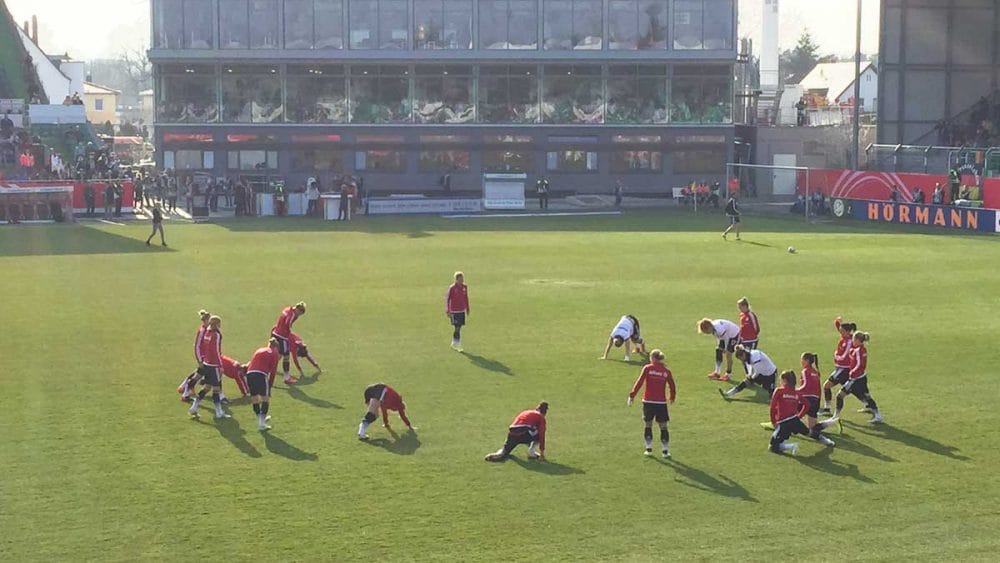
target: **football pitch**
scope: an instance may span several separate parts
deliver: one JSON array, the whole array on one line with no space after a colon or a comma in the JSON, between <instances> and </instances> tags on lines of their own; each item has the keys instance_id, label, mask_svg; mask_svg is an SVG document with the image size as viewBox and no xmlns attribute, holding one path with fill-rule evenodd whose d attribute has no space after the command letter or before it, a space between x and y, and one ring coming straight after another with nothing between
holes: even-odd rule
<instances>
[{"instance_id":1,"label":"football pitch","mask_svg":"<svg viewBox=\"0 0 1000 563\"><path fill-rule=\"evenodd\" d=\"M473 561L531 560L995 560L999 544L997 362L1000 238L844 224L807 226L795 217L748 218L743 242L721 240L721 217L661 210L613 216L499 219L369 218L344 225L286 219L165 226L169 248L145 247L148 224L0 227L0 320L3 324L0 407L0 560L428 560ZM887 424L871 427L856 398L847 397L843 434L832 431L833 449L802 437L798 456L768 454L767 398L752 389L725 403L705 375L714 368L714 340L694 330L701 317L737 319L736 299L747 295L761 321L761 348L783 369L798 369L801 352L818 352L825 379L838 337L831 320L839 314L870 333L868 374ZM250 403L234 401L229 420L213 421L209 402L199 421L190 419L174 388L194 366L192 347L201 307L222 317L223 353L244 362L265 342L282 307L306 300L309 312L294 325L325 370L290 387L277 382L271 406L273 431L258 433ZM643 457L641 405L626 406L627 395L642 365L613 349L610 361L598 361L612 327L624 313L638 316L648 345L663 349L678 386L670 422L672 461ZM546 462L528 462L522 446L503 464L487 464L482 457L501 445L514 414L549 400ZM373 423L368 444L356 438L366 384L385 381L403 394L415 435L390 412L395 436ZM452 350L443 299L455 270L464 270L472 305L461 354ZM226 395L239 396L231 379L224 380Z\"/></svg>"}]
</instances>

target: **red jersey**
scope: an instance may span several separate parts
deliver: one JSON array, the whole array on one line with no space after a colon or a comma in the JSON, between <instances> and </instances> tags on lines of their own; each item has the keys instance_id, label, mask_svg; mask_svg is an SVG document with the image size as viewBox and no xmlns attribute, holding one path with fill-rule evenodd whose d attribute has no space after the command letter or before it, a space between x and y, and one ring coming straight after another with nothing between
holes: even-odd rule
<instances>
[{"instance_id":1,"label":"red jersey","mask_svg":"<svg viewBox=\"0 0 1000 563\"><path fill-rule=\"evenodd\" d=\"M276 322L276 324L272 329L272 333L287 339L290 335L292 326L299 316L299 314L294 307L290 306L282 310L282 311Z\"/></svg>"},{"instance_id":2,"label":"red jersey","mask_svg":"<svg viewBox=\"0 0 1000 563\"><path fill-rule=\"evenodd\" d=\"M838 343L835 351L834 360L835 367L840 368L849 368L850 364L849 355L852 344L852 336L848 335L849 336L842 336ZM835 328L839 331L842 323L839 319L835 321Z\"/></svg>"},{"instance_id":3,"label":"red jersey","mask_svg":"<svg viewBox=\"0 0 1000 563\"><path fill-rule=\"evenodd\" d=\"M194 343L194 354L197 361L199 365L203 363L202 359L202 355L200 350L201 342L203 336L208 326L201 324L198 329Z\"/></svg>"},{"instance_id":4,"label":"red jersey","mask_svg":"<svg viewBox=\"0 0 1000 563\"><path fill-rule=\"evenodd\" d=\"M221 367L222 363L222 355L221 348L222 336L221 332L214 330L206 329L202 336L199 349L202 363L208 366L215 367Z\"/></svg>"},{"instance_id":5,"label":"red jersey","mask_svg":"<svg viewBox=\"0 0 1000 563\"><path fill-rule=\"evenodd\" d=\"M247 367L247 372L258 372L267 374L269 377L273 377L276 372L280 356L276 350L268 346L260 348L254 352L252 357Z\"/></svg>"},{"instance_id":6,"label":"red jersey","mask_svg":"<svg viewBox=\"0 0 1000 563\"><path fill-rule=\"evenodd\" d=\"M669 384L670 392L669 401L675 400L675 384L669 369L660 362L651 362L644 367L629 394L630 398L634 398L640 389L645 385L642 402L646 403L667 404L666 388Z\"/></svg>"},{"instance_id":7,"label":"red jersey","mask_svg":"<svg viewBox=\"0 0 1000 563\"><path fill-rule=\"evenodd\" d=\"M739 318L740 331L739 335L742 342L753 342L758 340L760 330L758 318L751 310L746 312L741 312Z\"/></svg>"},{"instance_id":8,"label":"red jersey","mask_svg":"<svg viewBox=\"0 0 1000 563\"><path fill-rule=\"evenodd\" d=\"M405 408L401 395L392 388L386 385L380 402L381 408L384 411L388 410L399 411Z\"/></svg>"},{"instance_id":9,"label":"red jersey","mask_svg":"<svg viewBox=\"0 0 1000 563\"><path fill-rule=\"evenodd\" d=\"M866 371L867 365L867 348L863 345L854 347L850 349L850 379L858 379L867 375Z\"/></svg>"},{"instance_id":10,"label":"red jersey","mask_svg":"<svg viewBox=\"0 0 1000 563\"><path fill-rule=\"evenodd\" d=\"M446 300L446 313L464 313L469 311L468 289L466 285L456 283L451 285L448 289Z\"/></svg>"},{"instance_id":11,"label":"red jersey","mask_svg":"<svg viewBox=\"0 0 1000 563\"><path fill-rule=\"evenodd\" d=\"M796 389L803 397L815 397L819 399L821 387L821 378L818 371L811 367L807 367L802 370L801 374L802 384Z\"/></svg>"},{"instance_id":12,"label":"red jersey","mask_svg":"<svg viewBox=\"0 0 1000 563\"><path fill-rule=\"evenodd\" d=\"M540 412L536 410L527 410L518 414L512 422L509 428L529 428L534 429L537 433L537 438L540 451L544 452L545 446L545 438L546 420L544 415Z\"/></svg>"},{"instance_id":13,"label":"red jersey","mask_svg":"<svg viewBox=\"0 0 1000 563\"><path fill-rule=\"evenodd\" d=\"M805 415L808 410L808 405L803 401L799 392L794 389L782 387L775 390L772 396L770 406L770 415L772 424L777 424L793 418L800 418Z\"/></svg>"},{"instance_id":14,"label":"red jersey","mask_svg":"<svg viewBox=\"0 0 1000 563\"><path fill-rule=\"evenodd\" d=\"M242 366L239 362L234 359L227 356L222 356L222 371L225 376L235 379L240 376L240 370Z\"/></svg>"}]
</instances>

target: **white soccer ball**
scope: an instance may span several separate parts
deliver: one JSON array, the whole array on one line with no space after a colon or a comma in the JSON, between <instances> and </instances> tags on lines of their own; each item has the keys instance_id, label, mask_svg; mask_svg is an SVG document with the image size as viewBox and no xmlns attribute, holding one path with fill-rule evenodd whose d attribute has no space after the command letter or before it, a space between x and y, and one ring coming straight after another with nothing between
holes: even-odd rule
<instances>
[{"instance_id":1,"label":"white soccer ball","mask_svg":"<svg viewBox=\"0 0 1000 563\"><path fill-rule=\"evenodd\" d=\"M789 246L788 249L787 249L790 254L792 254L796 253L796 248L793 246Z\"/></svg>"}]
</instances>

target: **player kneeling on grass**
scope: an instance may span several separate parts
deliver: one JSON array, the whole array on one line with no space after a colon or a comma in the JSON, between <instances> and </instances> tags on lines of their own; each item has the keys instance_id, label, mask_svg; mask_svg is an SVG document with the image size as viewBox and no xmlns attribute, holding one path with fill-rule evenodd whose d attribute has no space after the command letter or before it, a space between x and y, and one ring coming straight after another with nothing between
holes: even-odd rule
<instances>
[{"instance_id":1,"label":"player kneeling on grass","mask_svg":"<svg viewBox=\"0 0 1000 563\"><path fill-rule=\"evenodd\" d=\"M279 359L280 341L273 337L269 341L268 346L256 350L246 368L246 382L257 419L259 430L264 431L272 428L266 423L269 418L270 388L269 382L273 380L278 364Z\"/></svg>"},{"instance_id":2,"label":"player kneeling on grass","mask_svg":"<svg viewBox=\"0 0 1000 563\"><path fill-rule=\"evenodd\" d=\"M719 393L727 400L751 385L755 384L760 386L770 395L774 392L777 369L772 360L762 350L749 350L742 345L736 345L735 350L735 355L738 359L749 367L749 372L744 380L724 393L720 388Z\"/></svg>"},{"instance_id":3,"label":"player kneeling on grass","mask_svg":"<svg viewBox=\"0 0 1000 563\"><path fill-rule=\"evenodd\" d=\"M514 448L521 444L528 444L528 458L544 461L546 421L546 417L549 406L548 402L542 401L535 409L523 411L516 416L509 427L507 438L501 449L486 456L484 460L492 462L501 462L509 458Z\"/></svg>"},{"instance_id":4,"label":"player kneeling on grass","mask_svg":"<svg viewBox=\"0 0 1000 563\"><path fill-rule=\"evenodd\" d=\"M730 381L732 369L732 355L739 340L740 329L736 324L728 320L721 319L715 320L705 318L697 323L697 330L702 334L713 336L718 339L718 345L715 354L715 370L708 374L708 378L714 380ZM720 375L722 360L725 354L726 368L725 375Z\"/></svg>"},{"instance_id":5,"label":"player kneeling on grass","mask_svg":"<svg viewBox=\"0 0 1000 563\"><path fill-rule=\"evenodd\" d=\"M401 419L410 431L416 430L411 424L406 415L404 403L400 394L386 384L378 383L367 387L364 392L364 400L368 407L368 411L363 418L359 426L358 435L359 440L368 440L367 430L370 424L376 420L380 410L383 421L383 427L389 430L388 414L389 410L397 411Z\"/></svg>"},{"instance_id":6,"label":"player kneeling on grass","mask_svg":"<svg viewBox=\"0 0 1000 563\"><path fill-rule=\"evenodd\" d=\"M864 344L870 340L870 335L865 332L856 332L853 336L850 358L850 365L849 380L843 385L836 398L836 410L831 421L838 420L843 407L844 399L847 395L855 395L864 405L866 410L875 414L869 422L873 424L883 423L883 419L876 402L871 396L868 385L867 370L867 350Z\"/></svg>"},{"instance_id":7,"label":"player kneeling on grass","mask_svg":"<svg viewBox=\"0 0 1000 563\"><path fill-rule=\"evenodd\" d=\"M221 376L222 357L221 344L222 340L221 327L221 318L213 315L209 320L209 324L202 337L200 345L200 351L202 362L198 372L202 375L201 382L203 386L195 398L189 411L190 415L197 417L200 404L210 389L212 392L212 398L215 409L215 419L227 418L231 416L223 411L221 400Z\"/></svg>"},{"instance_id":8,"label":"player kneeling on grass","mask_svg":"<svg viewBox=\"0 0 1000 563\"><path fill-rule=\"evenodd\" d=\"M643 408L645 451L646 456L652 455L652 422L655 418L660 428L660 437L662 457L669 458L669 433L668 428L669 414L667 405L674 403L676 391L675 384L671 372L663 362L664 354L658 349L653 349L650 354L650 363L644 366L629 395L628 405L631 406L639 390L645 386L642 402ZM666 395L666 386L670 388L669 400Z\"/></svg>"},{"instance_id":9,"label":"player kneeling on grass","mask_svg":"<svg viewBox=\"0 0 1000 563\"><path fill-rule=\"evenodd\" d=\"M779 454L786 451L794 455L798 452L799 443L785 443L792 434L809 435L809 430L801 420L808 410L808 406L796 389L796 377L794 371L786 371L781 374L781 386L772 395L770 405L770 419L775 428L770 440L769 451Z\"/></svg>"},{"instance_id":10,"label":"player kneeling on grass","mask_svg":"<svg viewBox=\"0 0 1000 563\"><path fill-rule=\"evenodd\" d=\"M612 331L609 338L605 351L601 359L606 360L612 346L618 347L625 346L624 361L630 361L630 344L634 344L636 352L640 354L646 354L644 341L641 336L639 322L637 318L631 315L624 315L619 321Z\"/></svg>"}]
</instances>

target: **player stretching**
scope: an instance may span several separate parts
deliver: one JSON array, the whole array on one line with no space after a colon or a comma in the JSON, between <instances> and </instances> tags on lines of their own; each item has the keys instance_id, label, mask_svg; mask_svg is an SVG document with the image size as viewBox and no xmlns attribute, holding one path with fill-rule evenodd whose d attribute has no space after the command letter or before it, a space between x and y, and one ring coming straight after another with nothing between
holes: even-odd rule
<instances>
[{"instance_id":1,"label":"player stretching","mask_svg":"<svg viewBox=\"0 0 1000 563\"><path fill-rule=\"evenodd\" d=\"M770 405L770 414L771 422L775 427L770 440L769 452L779 454L786 451L794 455L798 453L799 443L785 443L792 434L809 435L809 429L802 423L801 418L808 412L808 406L795 388L796 378L793 371L786 371L781 374L781 386L772 395Z\"/></svg>"},{"instance_id":2,"label":"player stretching","mask_svg":"<svg viewBox=\"0 0 1000 563\"><path fill-rule=\"evenodd\" d=\"M280 342L273 336L269 341L268 346L260 348L255 351L246 369L246 382L258 423L258 429L263 432L272 428L266 423L270 418L269 414L270 390L269 382L273 379L278 363Z\"/></svg>"},{"instance_id":3,"label":"player stretching","mask_svg":"<svg viewBox=\"0 0 1000 563\"><path fill-rule=\"evenodd\" d=\"M291 333L291 358L301 377L305 376L299 362L299 357L305 357L309 362L318 372L322 372L319 364L310 354L304 342L299 336L294 333Z\"/></svg>"},{"instance_id":4,"label":"player stretching","mask_svg":"<svg viewBox=\"0 0 1000 563\"><path fill-rule=\"evenodd\" d=\"M838 316L835 320L835 326L841 336L836 348L834 358L835 368L823 386L824 406L820 412L825 415L831 415L832 388L836 385L843 385L849 380L850 364L850 353L852 346L853 334L857 328L854 323L843 323L842 318Z\"/></svg>"},{"instance_id":5,"label":"player stretching","mask_svg":"<svg viewBox=\"0 0 1000 563\"><path fill-rule=\"evenodd\" d=\"M201 321L196 334L196 338L194 342L194 354L198 367L185 378L178 387L177 390L181 395L181 401L188 402L192 400L191 398L194 388L201 377L199 371L202 365L202 359L200 350L201 344L201 340L208 325L211 316L209 312L201 309L198 313Z\"/></svg>"},{"instance_id":6,"label":"player stretching","mask_svg":"<svg viewBox=\"0 0 1000 563\"><path fill-rule=\"evenodd\" d=\"M735 356L749 366L749 373L743 381L725 392L719 389L719 393L728 400L748 386L754 384L761 386L770 395L774 393L777 368L770 358L762 350L749 350L741 344L735 347Z\"/></svg>"},{"instance_id":7,"label":"player stretching","mask_svg":"<svg viewBox=\"0 0 1000 563\"><path fill-rule=\"evenodd\" d=\"M468 289L464 282L464 275L461 271L454 274L454 282L448 289L446 299L446 315L449 319L454 329L453 331L452 348L457 351L462 352L461 337L461 329L465 324L467 316L471 316L468 294Z\"/></svg>"},{"instance_id":8,"label":"player stretching","mask_svg":"<svg viewBox=\"0 0 1000 563\"><path fill-rule=\"evenodd\" d=\"M843 385L836 398L836 408L832 420L838 420L843 407L844 398L849 394L858 398L874 415L869 422L873 424L883 423L883 419L876 402L872 397L868 388L867 371L867 350L865 345L870 339L870 334L863 332L854 332L850 354L851 364L849 375L849 380Z\"/></svg>"},{"instance_id":9,"label":"player stretching","mask_svg":"<svg viewBox=\"0 0 1000 563\"><path fill-rule=\"evenodd\" d=\"M290 363L290 351L293 344L291 327L297 319L305 314L306 310L306 306L305 302L299 302L294 306L290 306L283 309L277 320L276 324L272 329L271 335L278 340L279 346L278 350L282 357L282 363L284 382L289 385L297 382L289 375Z\"/></svg>"},{"instance_id":10,"label":"player stretching","mask_svg":"<svg viewBox=\"0 0 1000 563\"><path fill-rule=\"evenodd\" d=\"M381 411L384 428L389 429L388 414L389 410L397 411L401 419L410 431L416 431L406 415L404 402L400 394L388 385L379 383L367 386L364 392L364 400L369 409L359 425L358 436L359 440L368 440L367 430L370 424L378 418L377 412Z\"/></svg>"},{"instance_id":11,"label":"player stretching","mask_svg":"<svg viewBox=\"0 0 1000 563\"><path fill-rule=\"evenodd\" d=\"M231 417L222 409L221 398L221 381L222 349L221 318L214 315L210 317L209 324L202 337L200 347L202 365L199 370L203 387L198 393L189 411L192 416L197 417L200 404L209 390L212 389L212 400L215 407L215 419L227 418Z\"/></svg>"},{"instance_id":12,"label":"player stretching","mask_svg":"<svg viewBox=\"0 0 1000 563\"><path fill-rule=\"evenodd\" d=\"M727 381L731 381L732 363L732 355L738 342L740 330L738 326L732 322L724 319L714 320L703 318L697 325L698 331L703 334L713 336L719 340L715 355L715 370L708 375L708 379ZM725 375L720 375L723 355L725 353L726 365Z\"/></svg>"},{"instance_id":13,"label":"player stretching","mask_svg":"<svg viewBox=\"0 0 1000 563\"><path fill-rule=\"evenodd\" d=\"M630 361L630 343L635 345L635 351L640 354L646 354L644 342L640 332L640 325L638 319L631 315L624 315L619 321L611 333L603 355L600 359L606 360L612 346L619 347L625 345L624 361Z\"/></svg>"},{"instance_id":14,"label":"player stretching","mask_svg":"<svg viewBox=\"0 0 1000 563\"><path fill-rule=\"evenodd\" d=\"M225 376L234 380L242 396L245 397L248 395L248 388L246 380L246 367L236 360L227 356L222 356L222 371ZM221 397L221 401L226 402L224 392Z\"/></svg>"},{"instance_id":15,"label":"player stretching","mask_svg":"<svg viewBox=\"0 0 1000 563\"><path fill-rule=\"evenodd\" d=\"M664 355L659 349L653 349L650 354L650 363L644 367L629 394L628 405L631 406L639 390L645 385L642 402L643 408L645 451L646 456L652 456L652 422L655 418L660 428L660 437L662 458L670 458L668 423L669 419L668 404L673 404L676 392L675 384L671 372L663 363ZM665 392L668 385L670 389L669 400Z\"/></svg>"},{"instance_id":16,"label":"player stretching","mask_svg":"<svg viewBox=\"0 0 1000 563\"><path fill-rule=\"evenodd\" d=\"M749 349L756 349L758 345L760 327L757 315L751 310L749 302L745 296L737 301L739 312L739 323L740 331L739 338L742 345ZM750 373L747 364L744 364L745 373Z\"/></svg>"},{"instance_id":17,"label":"player stretching","mask_svg":"<svg viewBox=\"0 0 1000 563\"><path fill-rule=\"evenodd\" d=\"M807 423L811 437L828 446L834 446L834 442L821 434L822 430L826 429L829 425L818 423L817 418L819 407L820 377L818 370L819 362L817 354L808 352L801 355L801 385L795 388L807 405Z\"/></svg>"},{"instance_id":18,"label":"player stretching","mask_svg":"<svg viewBox=\"0 0 1000 563\"><path fill-rule=\"evenodd\" d=\"M528 458L544 461L546 422L546 417L549 406L548 402L542 401L535 409L523 411L516 416L509 427L507 438L501 449L486 456L485 461L496 462L505 461L516 446L523 444L528 444ZM537 444L538 450L534 450Z\"/></svg>"}]
</instances>

